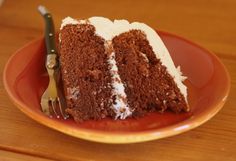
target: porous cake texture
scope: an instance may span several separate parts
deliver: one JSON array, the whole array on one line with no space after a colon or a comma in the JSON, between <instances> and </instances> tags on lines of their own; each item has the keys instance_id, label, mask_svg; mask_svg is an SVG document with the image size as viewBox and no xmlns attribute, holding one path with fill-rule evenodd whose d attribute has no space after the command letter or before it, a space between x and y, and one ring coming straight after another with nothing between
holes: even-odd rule
<instances>
[{"instance_id":1,"label":"porous cake texture","mask_svg":"<svg viewBox=\"0 0 236 161\"><path fill-rule=\"evenodd\" d=\"M125 20L115 20L114 22L106 18L100 17L93 17L86 20L77 20L67 17L62 21L59 37L60 62L62 79L67 105L66 111L78 122L91 119L98 120L106 117L110 117L116 119L124 119L128 117L139 117L144 115L145 113L158 111L163 112L168 109L177 113L190 110L187 103L187 89L183 82L186 78L174 64L166 47L156 32L151 28L145 24L136 22L130 23Z\"/></svg>"}]
</instances>

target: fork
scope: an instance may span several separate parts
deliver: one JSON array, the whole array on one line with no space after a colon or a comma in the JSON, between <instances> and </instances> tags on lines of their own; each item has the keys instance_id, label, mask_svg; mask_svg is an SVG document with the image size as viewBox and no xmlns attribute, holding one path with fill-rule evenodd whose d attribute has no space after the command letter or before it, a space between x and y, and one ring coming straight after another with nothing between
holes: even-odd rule
<instances>
[{"instance_id":1,"label":"fork","mask_svg":"<svg viewBox=\"0 0 236 161\"><path fill-rule=\"evenodd\" d=\"M44 18L45 22L45 38L47 51L47 55L45 64L49 77L49 83L47 88L43 94L41 98L41 103L40 101L42 112L48 116L52 117L55 116L58 118L62 117L61 116L65 119L69 118L63 107L65 107L65 102L62 95L58 89L59 75L59 65L57 52L55 42L55 37L54 26L51 14L50 14L44 6L39 6L38 9L40 13Z\"/></svg>"}]
</instances>

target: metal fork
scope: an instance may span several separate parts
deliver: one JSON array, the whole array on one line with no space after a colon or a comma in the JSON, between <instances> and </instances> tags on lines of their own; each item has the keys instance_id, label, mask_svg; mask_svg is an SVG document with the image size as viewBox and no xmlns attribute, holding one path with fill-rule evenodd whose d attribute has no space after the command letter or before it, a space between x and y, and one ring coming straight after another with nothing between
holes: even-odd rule
<instances>
[{"instance_id":1,"label":"metal fork","mask_svg":"<svg viewBox=\"0 0 236 161\"><path fill-rule=\"evenodd\" d=\"M59 77L60 72L59 71L59 65L57 52L55 42L55 37L54 26L51 14L50 14L44 6L39 6L38 9L40 13L44 18L46 27L45 28L45 37L47 52L47 56L45 64L49 77L49 82L48 87L43 94L41 98L41 108L44 113L49 116L55 116L58 118L62 117L61 116L65 119L69 118L63 107L65 107L65 102L61 93L60 92L58 87Z\"/></svg>"}]
</instances>

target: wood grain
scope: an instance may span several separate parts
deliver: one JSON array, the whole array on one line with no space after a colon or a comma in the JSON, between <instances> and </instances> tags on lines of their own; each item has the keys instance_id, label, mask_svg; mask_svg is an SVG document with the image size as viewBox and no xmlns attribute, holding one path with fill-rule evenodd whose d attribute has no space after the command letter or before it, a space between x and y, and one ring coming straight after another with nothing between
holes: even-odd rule
<instances>
[{"instance_id":1,"label":"wood grain","mask_svg":"<svg viewBox=\"0 0 236 161\"><path fill-rule=\"evenodd\" d=\"M0 150L1 161L52 161L48 159L45 159L37 157L24 154L11 152L9 151Z\"/></svg>"},{"instance_id":2,"label":"wood grain","mask_svg":"<svg viewBox=\"0 0 236 161\"><path fill-rule=\"evenodd\" d=\"M0 150L0 160L27 160L27 156L31 160L42 158L61 160L96 160L100 161L113 160L125 160L129 161L134 160L154 161L158 160L167 161L189 161L203 161L208 160L221 161L223 160L232 161L236 160L236 67L236 0L227 0L223 1L217 0L207 0L190 1L186 0L178 1L151 0L121 1L104 0L98 1L85 0L77 1L57 1L53 0L47 1L5 0L0 9L0 72L2 76L5 63L12 53L26 43L43 34L43 22L36 10L37 5L42 4L47 6L53 13L57 29L62 18L69 15L73 17L84 18L96 15L100 15L115 19L123 18L133 21L139 21L144 22L155 28L172 32L192 40L213 51L217 54L226 66L231 76L231 91L227 102L222 110L212 119L205 124L193 130L180 135L164 139L144 143L123 145L114 145L94 143L71 137L55 131L37 123L26 116L17 109L10 101L3 87L2 78L0 82Z\"/></svg>"}]
</instances>

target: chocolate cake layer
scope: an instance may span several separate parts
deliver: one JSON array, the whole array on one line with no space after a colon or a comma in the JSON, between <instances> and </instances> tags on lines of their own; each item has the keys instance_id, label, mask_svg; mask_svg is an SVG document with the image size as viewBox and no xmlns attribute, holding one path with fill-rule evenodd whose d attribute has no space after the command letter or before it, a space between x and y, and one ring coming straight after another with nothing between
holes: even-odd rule
<instances>
[{"instance_id":1,"label":"chocolate cake layer","mask_svg":"<svg viewBox=\"0 0 236 161\"><path fill-rule=\"evenodd\" d=\"M60 61L62 78L67 105L66 111L78 122L91 119L96 120L108 117L115 119L125 119L128 117L136 117L141 116L148 112L156 111L163 112L169 109L177 113L183 111L188 111L187 98L187 88L183 83L185 78L174 64L167 49L161 39L155 31L145 24L136 22L130 23L125 20L116 20L113 22L108 19L101 17L92 17L86 20L76 20L68 17L63 20L60 32Z\"/></svg>"},{"instance_id":2,"label":"chocolate cake layer","mask_svg":"<svg viewBox=\"0 0 236 161\"><path fill-rule=\"evenodd\" d=\"M104 40L100 37L95 35L95 30L94 26L87 24L79 24L75 25L68 25L63 28L60 32L60 57L61 69L62 77L67 104L67 112L74 117L75 120L79 122L84 120L95 119L95 120L104 118L108 116L114 117L114 113L110 107L112 103L110 98L112 89L110 85L111 81L111 76L109 72L109 66L107 62L108 58L108 54L105 49Z\"/></svg>"},{"instance_id":3,"label":"chocolate cake layer","mask_svg":"<svg viewBox=\"0 0 236 161\"><path fill-rule=\"evenodd\" d=\"M119 70L118 70L121 80L125 86L125 93L126 91L129 106L133 109L133 116L138 116L150 111L159 111L163 112L167 109L170 109L175 112L186 111L188 110L188 108L184 98L170 74L168 74L166 69L161 63L154 53L146 38L146 35L142 31L138 30L131 30L131 31L123 33L113 38L112 42L116 57L116 62Z\"/></svg>"}]
</instances>

